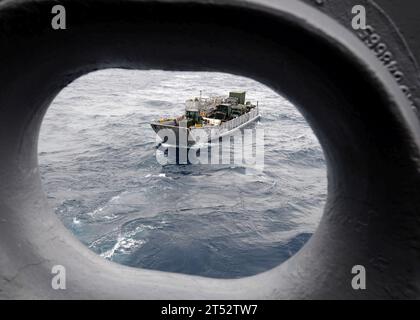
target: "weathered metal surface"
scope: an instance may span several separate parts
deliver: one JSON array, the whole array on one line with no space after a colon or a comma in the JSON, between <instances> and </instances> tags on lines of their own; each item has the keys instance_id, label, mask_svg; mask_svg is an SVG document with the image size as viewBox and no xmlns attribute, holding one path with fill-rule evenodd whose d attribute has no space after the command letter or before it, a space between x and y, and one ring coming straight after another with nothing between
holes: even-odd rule
<instances>
[{"instance_id":1,"label":"weathered metal surface","mask_svg":"<svg viewBox=\"0 0 420 320\"><path fill-rule=\"evenodd\" d=\"M353 1L314 1L285 0L279 1L257 0L240 1L224 0L157 1L149 0L61 0L68 13L68 30L51 30L51 8L57 2L44 0L0 1L0 298L137 298L141 299L174 298L258 298L350 298L355 299L396 298L420 298L420 225L419 122L414 110L418 103L418 76L415 59L419 57L418 25L412 18L405 21L403 12L418 12L418 0L396 4L383 0L384 9L396 10L387 14L364 1L369 9L368 22L384 40L405 76L403 84L410 88L411 98L401 89L402 85L348 25L349 7ZM68 232L50 209L42 190L37 161L37 139L43 116L53 98L66 84L85 73L105 67L178 70L216 70L249 76L264 83L286 96L298 106L316 133L324 149L328 164L328 201L318 230L301 251L277 268L256 276L235 280L221 280L129 268L106 261L89 251ZM53 290L51 286L51 267L62 264L67 270L67 290ZM367 290L355 291L351 285L353 265L364 265L367 270Z\"/></svg>"}]
</instances>

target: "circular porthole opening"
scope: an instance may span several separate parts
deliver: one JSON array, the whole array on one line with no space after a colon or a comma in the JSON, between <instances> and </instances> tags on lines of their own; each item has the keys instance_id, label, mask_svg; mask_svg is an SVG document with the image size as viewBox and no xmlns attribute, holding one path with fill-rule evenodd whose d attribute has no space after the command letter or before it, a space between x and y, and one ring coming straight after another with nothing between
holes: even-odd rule
<instances>
[{"instance_id":1,"label":"circular porthole opening","mask_svg":"<svg viewBox=\"0 0 420 320\"><path fill-rule=\"evenodd\" d=\"M320 220L327 194L326 166L321 146L306 121L293 104L264 85L251 79L224 73L206 72L172 72L156 70L144 71L116 69L108 69L90 73L78 79L63 89L50 106L43 121L39 142L39 163L44 189L56 214L63 222L84 244L104 258L128 266L220 278L236 278L253 275L270 269L285 261L303 246L315 230ZM247 130L263 132L263 161L259 166L235 163L179 164L163 164L159 161L158 138L150 124L163 119L175 119L185 113L185 101L189 99L229 95L230 91L246 93L246 100L259 108L260 118L234 133L241 135Z\"/></svg>"}]
</instances>

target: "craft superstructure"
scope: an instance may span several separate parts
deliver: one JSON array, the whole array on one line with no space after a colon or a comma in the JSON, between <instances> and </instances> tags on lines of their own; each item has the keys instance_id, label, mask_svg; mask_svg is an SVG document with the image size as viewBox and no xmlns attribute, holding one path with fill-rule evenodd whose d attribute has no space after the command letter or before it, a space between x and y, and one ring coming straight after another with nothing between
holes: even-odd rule
<instances>
[{"instance_id":1,"label":"craft superstructure","mask_svg":"<svg viewBox=\"0 0 420 320\"><path fill-rule=\"evenodd\" d=\"M151 123L153 130L163 139L167 139L171 135L169 144L173 144L180 145L184 144L188 146L196 144L198 142L208 142L216 140L223 136L231 134L235 131L248 125L258 120L260 116L258 103L254 104L246 100L246 91L240 91L238 92L230 92L228 96L220 96L203 98L200 92L200 97L187 100L185 104L185 113L180 116L172 118L163 118Z\"/></svg>"}]
</instances>

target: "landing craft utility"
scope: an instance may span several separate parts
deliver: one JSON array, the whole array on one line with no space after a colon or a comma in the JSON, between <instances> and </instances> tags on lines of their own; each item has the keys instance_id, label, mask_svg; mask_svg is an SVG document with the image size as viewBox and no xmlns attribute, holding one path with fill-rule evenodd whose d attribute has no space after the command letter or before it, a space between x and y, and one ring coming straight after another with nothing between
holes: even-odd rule
<instances>
[{"instance_id":1,"label":"landing craft utility","mask_svg":"<svg viewBox=\"0 0 420 320\"><path fill-rule=\"evenodd\" d=\"M254 105L250 101L246 101L246 92L230 92L228 97L214 97L208 98L198 97L186 101L185 114L175 118L164 118L151 123L153 129L168 145L183 146L190 146L198 143L209 142L230 134L234 131L243 127L259 119L260 115L258 105Z\"/></svg>"}]
</instances>

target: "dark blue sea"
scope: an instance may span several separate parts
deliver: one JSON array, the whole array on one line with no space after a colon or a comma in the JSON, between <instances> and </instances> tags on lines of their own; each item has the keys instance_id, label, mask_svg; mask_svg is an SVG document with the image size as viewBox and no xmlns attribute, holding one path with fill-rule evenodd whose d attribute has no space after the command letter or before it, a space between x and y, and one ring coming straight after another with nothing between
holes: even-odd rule
<instances>
[{"instance_id":1,"label":"dark blue sea","mask_svg":"<svg viewBox=\"0 0 420 320\"><path fill-rule=\"evenodd\" d=\"M127 266L221 278L234 278L257 274L277 266L299 250L307 241L318 225L326 198L327 183L325 162L321 147L306 121L292 104L265 86L250 79L221 73L191 72L139 71L111 69L92 73L80 78L68 86L56 97L44 119L39 142L39 161L44 187L52 208L68 229L89 248L104 258ZM165 115L170 116L183 114L185 100L199 95L200 90L206 95L225 95L231 90L246 90L248 99L259 104L262 119L255 126L264 129L264 169L260 170L238 165L221 166L201 165L159 165L155 155L156 137L148 123Z\"/></svg>"}]
</instances>

